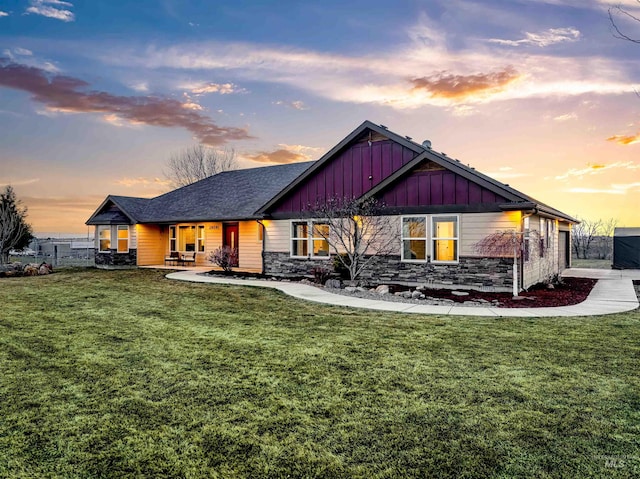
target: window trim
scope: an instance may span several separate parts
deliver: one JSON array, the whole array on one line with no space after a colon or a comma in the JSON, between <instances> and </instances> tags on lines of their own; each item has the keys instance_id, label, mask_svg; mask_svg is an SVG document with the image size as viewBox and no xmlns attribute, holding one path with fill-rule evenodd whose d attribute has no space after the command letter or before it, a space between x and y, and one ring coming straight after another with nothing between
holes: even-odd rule
<instances>
[{"instance_id":1,"label":"window trim","mask_svg":"<svg viewBox=\"0 0 640 479\"><path fill-rule=\"evenodd\" d=\"M291 220L289 226L289 238L290 258L301 259L328 260L331 259L331 250L329 245L328 251L328 255L314 255L314 241L327 241L322 237L317 237L313 236L314 226L320 224L330 226L327 221L320 218L315 219L301 219ZM294 255L294 241L306 241L307 253L306 255ZM302 224L306 225L306 236L294 236L295 229L293 225Z\"/></svg>"},{"instance_id":2,"label":"window trim","mask_svg":"<svg viewBox=\"0 0 640 479\"><path fill-rule=\"evenodd\" d=\"M111 250L111 237L112 229L111 225L98 225L98 252L103 253L109 253ZM102 241L108 241L109 245L107 249L102 249ZM102 238L101 235L102 232L108 232L108 238Z\"/></svg>"},{"instance_id":3,"label":"window trim","mask_svg":"<svg viewBox=\"0 0 640 479\"><path fill-rule=\"evenodd\" d=\"M329 223L320 219L321 220L309 220L310 228L308 229L309 235L309 247L308 249L310 258L317 259L329 259L331 256L330 244L326 238L322 236L314 237L315 225L326 225L330 232L330 227ZM317 241L326 242L327 246L327 255L318 255L314 254L315 249L314 244Z\"/></svg>"},{"instance_id":4,"label":"window trim","mask_svg":"<svg viewBox=\"0 0 640 479\"><path fill-rule=\"evenodd\" d=\"M130 249L130 230L129 225L116 225L116 252L122 254L129 253ZM121 231L125 231L126 229L127 234L126 238L120 238L119 233ZM126 240L126 250L120 248L120 241L123 241Z\"/></svg>"},{"instance_id":5,"label":"window trim","mask_svg":"<svg viewBox=\"0 0 640 479\"><path fill-rule=\"evenodd\" d=\"M430 216L430 236L429 242L430 246L430 262L434 264L459 264L460 252L460 214L436 214ZM439 240L451 240L455 242L455 260L435 260L435 242ZM440 238L435 236L435 223L438 218L455 218L455 237L444 237Z\"/></svg>"},{"instance_id":6,"label":"window trim","mask_svg":"<svg viewBox=\"0 0 640 479\"><path fill-rule=\"evenodd\" d=\"M290 258L309 258L309 246L308 242L309 234L309 220L291 220L289 225L290 249ZM307 255L300 255L294 254L295 249L293 246L295 241L307 241ZM294 226L298 224L302 224L306 225L306 236L294 236L294 232L298 229Z\"/></svg>"},{"instance_id":7,"label":"window trim","mask_svg":"<svg viewBox=\"0 0 640 479\"><path fill-rule=\"evenodd\" d=\"M196 253L204 253L206 249L206 230L205 225L197 225L196 232Z\"/></svg>"},{"instance_id":8,"label":"window trim","mask_svg":"<svg viewBox=\"0 0 640 479\"><path fill-rule=\"evenodd\" d=\"M428 225L429 219L428 215L402 215L400 223L400 252L401 262L412 263L425 263L429 262L429 254L430 252L428 244L429 238L429 227ZM425 220L425 237L404 237L404 219L418 218ZM404 240L415 241L424 241L425 245L425 258L423 259L404 258Z\"/></svg>"}]
</instances>

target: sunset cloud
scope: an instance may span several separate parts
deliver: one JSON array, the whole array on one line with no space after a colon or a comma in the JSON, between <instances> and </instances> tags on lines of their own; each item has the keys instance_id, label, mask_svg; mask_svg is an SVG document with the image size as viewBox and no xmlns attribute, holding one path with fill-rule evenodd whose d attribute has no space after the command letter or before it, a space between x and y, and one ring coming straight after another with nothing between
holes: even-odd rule
<instances>
[{"instance_id":1,"label":"sunset cloud","mask_svg":"<svg viewBox=\"0 0 640 479\"><path fill-rule=\"evenodd\" d=\"M136 177L138 178L123 177L115 182L116 185L123 186L130 188L134 187L151 188L158 188L165 189L171 185L171 182L165 179L160 178L156 177L154 178Z\"/></svg>"},{"instance_id":2,"label":"sunset cloud","mask_svg":"<svg viewBox=\"0 0 640 479\"><path fill-rule=\"evenodd\" d=\"M75 15L66 7L73 7L72 3L60 0L31 0L30 2L31 6L27 8L25 12L31 14L35 14L67 22L75 21Z\"/></svg>"},{"instance_id":3,"label":"sunset cloud","mask_svg":"<svg viewBox=\"0 0 640 479\"><path fill-rule=\"evenodd\" d=\"M33 100L44 105L51 110L68 113L99 113L109 118L119 118L134 123L167 128L183 128L191 132L201 143L211 145L220 145L232 140L239 140L251 138L246 129L218 126L212 119L193 109L190 105L175 99L156 96L120 96L101 91L85 91L90 85L82 80L67 76L51 74L40 68L27 66L0 58L0 86L30 92Z\"/></svg>"},{"instance_id":4,"label":"sunset cloud","mask_svg":"<svg viewBox=\"0 0 640 479\"><path fill-rule=\"evenodd\" d=\"M555 180L564 180L573 177L580 177L597 174L607 170L618 169L638 169L637 165L630 161L626 162L616 162L609 164L589 164L587 167L579 169L571 169L561 175L555 176Z\"/></svg>"},{"instance_id":5,"label":"sunset cloud","mask_svg":"<svg viewBox=\"0 0 640 479\"><path fill-rule=\"evenodd\" d=\"M492 73L481 73L469 75L457 75L446 72L441 72L429 77L415 78L409 81L413 84L413 90L425 90L434 97L455 98L460 98L499 91L512 82L518 79L519 75L513 68L509 67L504 70Z\"/></svg>"},{"instance_id":6,"label":"sunset cloud","mask_svg":"<svg viewBox=\"0 0 640 479\"><path fill-rule=\"evenodd\" d=\"M630 145L640 143L640 133L634 135L614 135L608 138L607 137L607 141L615 142L621 145Z\"/></svg>"},{"instance_id":7,"label":"sunset cloud","mask_svg":"<svg viewBox=\"0 0 640 479\"><path fill-rule=\"evenodd\" d=\"M565 114L557 116L552 119L555 121L563 122L565 121L574 120L578 118L576 113L572 113L568 114Z\"/></svg>"},{"instance_id":8,"label":"sunset cloud","mask_svg":"<svg viewBox=\"0 0 640 479\"><path fill-rule=\"evenodd\" d=\"M295 145L279 144L279 148L271 152L263 151L259 152L254 155L247 155L246 158L253 161L261 163L283 164L288 163L292 163L317 159L315 156L321 149L319 148L309 147L301 145Z\"/></svg>"},{"instance_id":9,"label":"sunset cloud","mask_svg":"<svg viewBox=\"0 0 640 479\"><path fill-rule=\"evenodd\" d=\"M611 184L609 188L572 188L568 190L571 193L603 194L618 195L625 195L631 192L640 192L640 182L632 182L634 183L618 184Z\"/></svg>"},{"instance_id":10,"label":"sunset cloud","mask_svg":"<svg viewBox=\"0 0 640 479\"><path fill-rule=\"evenodd\" d=\"M524 38L517 40L493 39L486 40L489 42L504 45L511 46L532 45L542 47L546 47L554 44L566 42L574 42L578 40L581 34L580 31L574 28L569 27L567 28L561 28L549 29L539 33L535 33L525 32Z\"/></svg>"}]
</instances>

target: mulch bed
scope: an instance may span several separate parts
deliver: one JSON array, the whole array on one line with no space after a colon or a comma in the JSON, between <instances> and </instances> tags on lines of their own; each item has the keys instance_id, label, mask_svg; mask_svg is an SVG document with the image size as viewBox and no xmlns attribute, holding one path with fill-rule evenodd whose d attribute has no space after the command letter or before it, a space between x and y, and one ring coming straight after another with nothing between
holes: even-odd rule
<instances>
[{"instance_id":1,"label":"mulch bed","mask_svg":"<svg viewBox=\"0 0 640 479\"><path fill-rule=\"evenodd\" d=\"M520 293L519 297L525 299L514 299L511 293L493 293L470 290L464 290L470 294L466 296L459 296L453 295L451 290L441 289L425 290L426 296L442 299L448 299L457 302L472 301L480 299L487 301L497 300L500 307L512 308L551 307L565 306L577 304L585 300L598 280L582 278L565 278L561 284L555 285L553 289L549 289L544 285L535 286L526 291Z\"/></svg>"},{"instance_id":2,"label":"mulch bed","mask_svg":"<svg viewBox=\"0 0 640 479\"><path fill-rule=\"evenodd\" d=\"M463 303L467 301L475 301L481 299L488 302L497 301L494 306L509 308L554 307L578 304L585 300L598 280L582 278L564 278L561 284L554 285L553 289L548 289L546 285L541 284L531 287L528 291L524 291L519 294L519 299L514 299L511 293L486 292L471 290L463 290L469 294L465 296L459 296L452 294L453 290L447 289L430 289L423 291L428 297L451 300L458 303ZM250 278L269 279L269 277L259 274L238 272L226 273L218 271L212 271L207 274L239 278ZM394 285L390 285L391 292L406 290L411 288ZM291 281L301 280L303 278L296 278Z\"/></svg>"}]
</instances>

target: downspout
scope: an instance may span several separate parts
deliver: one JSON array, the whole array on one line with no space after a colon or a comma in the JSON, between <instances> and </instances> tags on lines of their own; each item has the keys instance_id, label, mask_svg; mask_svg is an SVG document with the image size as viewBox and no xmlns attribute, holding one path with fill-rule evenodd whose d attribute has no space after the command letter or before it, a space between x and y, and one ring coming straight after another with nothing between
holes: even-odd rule
<instances>
[{"instance_id":1,"label":"downspout","mask_svg":"<svg viewBox=\"0 0 640 479\"><path fill-rule=\"evenodd\" d=\"M513 283L513 296L518 296L519 291L519 287L518 283L523 284L524 282L524 259L522 255L520 258L520 263L517 259L518 257L516 248L518 247L518 243L519 242L515 241L514 250L514 260ZM538 213L538 209L534 208L531 212L522 216L520 220L520 231L519 233L524 241L524 219L532 216ZM520 271L518 274L518 262L520 265Z\"/></svg>"},{"instance_id":2,"label":"downspout","mask_svg":"<svg viewBox=\"0 0 640 479\"><path fill-rule=\"evenodd\" d=\"M261 254L261 274L264 275L265 273L264 256L265 250L265 246L266 236L265 238L266 227L262 221L263 220L257 219L256 221L259 225L260 228L262 228L262 232L261 239L262 237Z\"/></svg>"}]
</instances>

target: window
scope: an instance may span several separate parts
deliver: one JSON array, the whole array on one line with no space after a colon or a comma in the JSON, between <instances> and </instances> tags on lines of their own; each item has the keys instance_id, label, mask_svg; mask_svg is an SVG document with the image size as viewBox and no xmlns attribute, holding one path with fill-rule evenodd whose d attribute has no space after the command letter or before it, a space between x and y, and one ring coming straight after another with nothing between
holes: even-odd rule
<instances>
[{"instance_id":1,"label":"window","mask_svg":"<svg viewBox=\"0 0 640 479\"><path fill-rule=\"evenodd\" d=\"M192 252L196 251L196 226L179 226L178 231L179 235L178 240L180 251Z\"/></svg>"},{"instance_id":2,"label":"window","mask_svg":"<svg viewBox=\"0 0 640 479\"><path fill-rule=\"evenodd\" d=\"M426 217L402 217L402 260L407 261L426 261L427 257L427 238Z\"/></svg>"},{"instance_id":3,"label":"window","mask_svg":"<svg viewBox=\"0 0 640 479\"><path fill-rule=\"evenodd\" d=\"M176 226L170 226L169 229L169 250L172 252L178 251L177 248Z\"/></svg>"},{"instance_id":4,"label":"window","mask_svg":"<svg viewBox=\"0 0 640 479\"><path fill-rule=\"evenodd\" d=\"M434 216L432 219L432 261L437 262L454 262L458 261L458 216Z\"/></svg>"},{"instance_id":5,"label":"window","mask_svg":"<svg viewBox=\"0 0 640 479\"><path fill-rule=\"evenodd\" d=\"M329 249L329 243L327 239L330 232L328 223L309 221L295 221L291 223L291 257L329 258L330 254Z\"/></svg>"},{"instance_id":6,"label":"window","mask_svg":"<svg viewBox=\"0 0 640 479\"><path fill-rule=\"evenodd\" d=\"M129 250L129 229L128 225L117 225L117 253L127 253Z\"/></svg>"},{"instance_id":7,"label":"window","mask_svg":"<svg viewBox=\"0 0 640 479\"><path fill-rule=\"evenodd\" d=\"M293 222L292 225L291 242L292 240L291 249L291 255L295 257L308 257L308 224L305 220L305 222Z\"/></svg>"},{"instance_id":8,"label":"window","mask_svg":"<svg viewBox=\"0 0 640 479\"><path fill-rule=\"evenodd\" d=\"M523 257L524 261L529 261L530 249L530 218L526 216L523 220Z\"/></svg>"},{"instance_id":9,"label":"window","mask_svg":"<svg viewBox=\"0 0 640 479\"><path fill-rule=\"evenodd\" d=\"M312 222L312 256L318 256L329 257L329 243L327 240L329 233L329 225L325 223L320 223Z\"/></svg>"},{"instance_id":10,"label":"window","mask_svg":"<svg viewBox=\"0 0 640 479\"><path fill-rule=\"evenodd\" d=\"M111 226L98 226L99 246L99 252L109 252L111 245Z\"/></svg>"},{"instance_id":11,"label":"window","mask_svg":"<svg viewBox=\"0 0 640 479\"><path fill-rule=\"evenodd\" d=\"M198 228L197 247L197 251L200 252L204 252L205 250L205 229L204 225L199 225Z\"/></svg>"}]
</instances>

